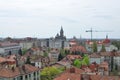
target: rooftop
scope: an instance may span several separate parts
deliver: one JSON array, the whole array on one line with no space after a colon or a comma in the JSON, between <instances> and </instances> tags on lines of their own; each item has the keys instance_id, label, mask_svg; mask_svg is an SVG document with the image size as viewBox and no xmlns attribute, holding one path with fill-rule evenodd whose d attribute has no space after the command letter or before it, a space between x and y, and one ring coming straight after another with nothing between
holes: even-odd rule
<instances>
[{"instance_id":1,"label":"rooftop","mask_svg":"<svg viewBox=\"0 0 120 80\"><path fill-rule=\"evenodd\" d=\"M28 64L26 64L21 67L15 67L14 69L14 67L10 69L11 68L6 68L4 67L0 68L0 77L8 78L12 78L20 75L31 73L37 71L39 71L39 68L33 66Z\"/></svg>"}]
</instances>

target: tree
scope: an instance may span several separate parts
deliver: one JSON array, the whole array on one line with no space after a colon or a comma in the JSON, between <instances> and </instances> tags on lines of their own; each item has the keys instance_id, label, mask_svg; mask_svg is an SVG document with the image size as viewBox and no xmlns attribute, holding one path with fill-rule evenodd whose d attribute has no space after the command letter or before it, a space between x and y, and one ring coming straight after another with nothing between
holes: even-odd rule
<instances>
[{"instance_id":1,"label":"tree","mask_svg":"<svg viewBox=\"0 0 120 80\"><path fill-rule=\"evenodd\" d=\"M40 76L41 74L41 80L53 80L56 75L60 73L61 73L61 71L55 67L45 67L41 72Z\"/></svg>"},{"instance_id":2,"label":"tree","mask_svg":"<svg viewBox=\"0 0 120 80\"><path fill-rule=\"evenodd\" d=\"M112 55L111 60L111 71L115 70L114 69L114 57Z\"/></svg>"},{"instance_id":3,"label":"tree","mask_svg":"<svg viewBox=\"0 0 120 80\"><path fill-rule=\"evenodd\" d=\"M27 49L25 48L23 49L22 50L22 54L24 55L27 51Z\"/></svg>"},{"instance_id":4,"label":"tree","mask_svg":"<svg viewBox=\"0 0 120 80\"><path fill-rule=\"evenodd\" d=\"M48 57L48 55L47 51L44 51L44 57Z\"/></svg>"},{"instance_id":5,"label":"tree","mask_svg":"<svg viewBox=\"0 0 120 80\"><path fill-rule=\"evenodd\" d=\"M19 49L18 53L21 57L22 55L22 51L23 50Z\"/></svg>"},{"instance_id":6,"label":"tree","mask_svg":"<svg viewBox=\"0 0 120 80\"><path fill-rule=\"evenodd\" d=\"M120 41L113 41L112 44L116 46L118 49L119 51L120 49Z\"/></svg>"},{"instance_id":7,"label":"tree","mask_svg":"<svg viewBox=\"0 0 120 80\"><path fill-rule=\"evenodd\" d=\"M31 56L28 56L26 62L26 64L31 64L30 57Z\"/></svg>"},{"instance_id":8,"label":"tree","mask_svg":"<svg viewBox=\"0 0 120 80\"><path fill-rule=\"evenodd\" d=\"M81 63L81 65L87 65L86 61L85 60L84 58Z\"/></svg>"},{"instance_id":9,"label":"tree","mask_svg":"<svg viewBox=\"0 0 120 80\"><path fill-rule=\"evenodd\" d=\"M76 59L74 60L73 65L79 68L83 65L89 65L89 59L88 55L84 55L82 60Z\"/></svg>"},{"instance_id":10,"label":"tree","mask_svg":"<svg viewBox=\"0 0 120 80\"><path fill-rule=\"evenodd\" d=\"M85 64L88 65L89 65L89 59L88 55L84 55L83 62L87 63Z\"/></svg>"},{"instance_id":11,"label":"tree","mask_svg":"<svg viewBox=\"0 0 120 80\"><path fill-rule=\"evenodd\" d=\"M10 50L8 54L11 55L12 53Z\"/></svg>"},{"instance_id":12,"label":"tree","mask_svg":"<svg viewBox=\"0 0 120 80\"><path fill-rule=\"evenodd\" d=\"M93 42L93 52L97 52L98 51L97 48L97 43L95 42Z\"/></svg>"},{"instance_id":13,"label":"tree","mask_svg":"<svg viewBox=\"0 0 120 80\"><path fill-rule=\"evenodd\" d=\"M58 56L58 61L62 60L64 58L62 54L60 53Z\"/></svg>"},{"instance_id":14,"label":"tree","mask_svg":"<svg viewBox=\"0 0 120 80\"><path fill-rule=\"evenodd\" d=\"M61 54L64 58L66 56L65 51L65 50L61 48L60 51Z\"/></svg>"},{"instance_id":15,"label":"tree","mask_svg":"<svg viewBox=\"0 0 120 80\"><path fill-rule=\"evenodd\" d=\"M64 52L66 56L67 55L70 54L70 50L66 50L66 48Z\"/></svg>"},{"instance_id":16,"label":"tree","mask_svg":"<svg viewBox=\"0 0 120 80\"><path fill-rule=\"evenodd\" d=\"M105 46L102 44L101 52L106 52Z\"/></svg>"},{"instance_id":17,"label":"tree","mask_svg":"<svg viewBox=\"0 0 120 80\"><path fill-rule=\"evenodd\" d=\"M80 59L75 59L73 63L73 65L77 67L78 68L80 68L82 64L82 61L78 60Z\"/></svg>"}]
</instances>

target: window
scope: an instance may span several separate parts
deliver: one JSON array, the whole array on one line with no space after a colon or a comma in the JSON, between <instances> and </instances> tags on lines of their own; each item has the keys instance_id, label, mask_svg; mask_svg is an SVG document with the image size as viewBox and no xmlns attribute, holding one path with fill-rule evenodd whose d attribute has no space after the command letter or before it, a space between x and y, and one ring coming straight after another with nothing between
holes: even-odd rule
<instances>
[{"instance_id":1,"label":"window","mask_svg":"<svg viewBox=\"0 0 120 80\"><path fill-rule=\"evenodd\" d=\"M13 80L16 80L16 78L13 78Z\"/></svg>"},{"instance_id":2,"label":"window","mask_svg":"<svg viewBox=\"0 0 120 80\"><path fill-rule=\"evenodd\" d=\"M23 78L24 77L20 76L20 80L23 80Z\"/></svg>"},{"instance_id":3,"label":"window","mask_svg":"<svg viewBox=\"0 0 120 80\"><path fill-rule=\"evenodd\" d=\"M35 73L34 71L34 75L35 77Z\"/></svg>"},{"instance_id":4,"label":"window","mask_svg":"<svg viewBox=\"0 0 120 80\"><path fill-rule=\"evenodd\" d=\"M25 79L27 79L27 75L25 75Z\"/></svg>"}]
</instances>

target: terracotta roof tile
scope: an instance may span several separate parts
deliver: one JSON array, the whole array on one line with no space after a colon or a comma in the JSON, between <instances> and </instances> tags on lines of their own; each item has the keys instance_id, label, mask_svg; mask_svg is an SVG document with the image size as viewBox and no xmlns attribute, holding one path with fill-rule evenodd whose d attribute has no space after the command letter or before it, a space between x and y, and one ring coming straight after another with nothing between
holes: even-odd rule
<instances>
[{"instance_id":1,"label":"terracotta roof tile","mask_svg":"<svg viewBox=\"0 0 120 80\"><path fill-rule=\"evenodd\" d=\"M73 72L70 72L70 70L71 68L66 70L66 71L61 74L54 79L55 80L82 80L80 79L81 75L79 74L83 73L83 70L73 67L75 71L76 72L71 73Z\"/></svg>"},{"instance_id":2,"label":"terracotta roof tile","mask_svg":"<svg viewBox=\"0 0 120 80\"><path fill-rule=\"evenodd\" d=\"M102 56L98 55L100 54L94 53L90 55L90 58L100 58Z\"/></svg>"},{"instance_id":3,"label":"terracotta roof tile","mask_svg":"<svg viewBox=\"0 0 120 80\"><path fill-rule=\"evenodd\" d=\"M109 66L109 64L108 63L104 61L105 62L103 62L98 66L101 68L105 68L103 69L108 70Z\"/></svg>"},{"instance_id":4,"label":"terracotta roof tile","mask_svg":"<svg viewBox=\"0 0 120 80\"><path fill-rule=\"evenodd\" d=\"M86 53L88 51L82 46L74 46L73 47L72 46L70 50L71 52L78 51Z\"/></svg>"},{"instance_id":5,"label":"terracotta roof tile","mask_svg":"<svg viewBox=\"0 0 120 80\"><path fill-rule=\"evenodd\" d=\"M101 52L100 55L103 56L111 56L110 52Z\"/></svg>"},{"instance_id":6,"label":"terracotta roof tile","mask_svg":"<svg viewBox=\"0 0 120 80\"><path fill-rule=\"evenodd\" d=\"M82 76L79 74L75 74L67 73L63 73L65 74L58 76L60 77L58 77L53 80L81 80L80 77Z\"/></svg>"},{"instance_id":7,"label":"terracotta roof tile","mask_svg":"<svg viewBox=\"0 0 120 80\"><path fill-rule=\"evenodd\" d=\"M4 47L13 46L15 46L19 44L17 43L5 42L1 42L0 45L0 47Z\"/></svg>"},{"instance_id":8,"label":"terracotta roof tile","mask_svg":"<svg viewBox=\"0 0 120 80\"><path fill-rule=\"evenodd\" d=\"M40 70L40 69L31 65L27 64L25 64L23 68L23 66L21 67L10 68L6 68L4 67L0 68L0 77L11 78L21 75L30 73L35 72L39 70Z\"/></svg>"},{"instance_id":9,"label":"terracotta roof tile","mask_svg":"<svg viewBox=\"0 0 120 80\"><path fill-rule=\"evenodd\" d=\"M1 57L0 58L0 63L7 61L6 60L5 58Z\"/></svg>"},{"instance_id":10,"label":"terracotta roof tile","mask_svg":"<svg viewBox=\"0 0 120 80\"><path fill-rule=\"evenodd\" d=\"M66 57L71 60L77 59L81 59L83 58L79 55L67 55Z\"/></svg>"}]
</instances>

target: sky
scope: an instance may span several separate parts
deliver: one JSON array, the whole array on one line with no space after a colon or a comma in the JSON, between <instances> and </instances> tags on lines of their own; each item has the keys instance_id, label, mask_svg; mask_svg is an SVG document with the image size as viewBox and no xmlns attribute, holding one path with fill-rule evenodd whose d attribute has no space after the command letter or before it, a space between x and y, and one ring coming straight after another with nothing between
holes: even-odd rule
<instances>
[{"instance_id":1,"label":"sky","mask_svg":"<svg viewBox=\"0 0 120 80\"><path fill-rule=\"evenodd\" d=\"M93 38L105 38L107 34L109 37L110 38L120 38L120 0L0 0L0 37L11 37L16 38L27 37L31 37L46 38L55 37L56 34L60 32L61 26L63 27L65 36L68 38L73 38L71 37L76 36L76 38L86 38L90 38L91 34L89 32L85 32L86 30L90 30L91 29L99 32L93 32Z\"/></svg>"}]
</instances>

